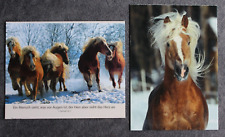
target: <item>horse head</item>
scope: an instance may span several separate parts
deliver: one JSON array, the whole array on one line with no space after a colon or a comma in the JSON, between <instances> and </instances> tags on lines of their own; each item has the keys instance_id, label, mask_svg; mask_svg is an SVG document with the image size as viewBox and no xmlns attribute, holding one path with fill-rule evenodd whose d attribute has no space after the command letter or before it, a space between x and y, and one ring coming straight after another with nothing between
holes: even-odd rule
<instances>
[{"instance_id":1,"label":"horse head","mask_svg":"<svg viewBox=\"0 0 225 137\"><path fill-rule=\"evenodd\" d=\"M166 44L165 62L168 66L170 69L174 70L174 74L178 81L182 81L187 79L188 77L190 64L191 62L191 56L190 41L190 37L186 31L186 30L188 26L188 19L186 15L183 15L183 17L181 23L182 27L182 31L181 31L177 33L174 27L172 30L173 32L171 33L176 33L172 38L168 37L169 40L168 41ZM166 24L171 22L169 17L167 16L164 20L164 24Z\"/></svg>"},{"instance_id":2,"label":"horse head","mask_svg":"<svg viewBox=\"0 0 225 137\"><path fill-rule=\"evenodd\" d=\"M123 45L121 41L119 41L109 44L109 48L110 48L112 52L112 56L107 56L107 60L110 61L116 56L116 53L122 53L123 49L122 45L123 47Z\"/></svg>"},{"instance_id":3,"label":"horse head","mask_svg":"<svg viewBox=\"0 0 225 137\"><path fill-rule=\"evenodd\" d=\"M9 53L12 58L15 58L17 53L20 57L21 53L21 48L17 38L13 37L11 37L6 40L6 44L8 48Z\"/></svg>"},{"instance_id":4,"label":"horse head","mask_svg":"<svg viewBox=\"0 0 225 137\"><path fill-rule=\"evenodd\" d=\"M68 53L67 55L68 47L63 43L55 43L55 44L50 50L53 54L56 53L60 54L63 59L63 62L66 64L70 63L69 62Z\"/></svg>"},{"instance_id":5,"label":"horse head","mask_svg":"<svg viewBox=\"0 0 225 137\"><path fill-rule=\"evenodd\" d=\"M96 43L98 44L96 44L99 49L99 52L105 55L106 55L106 57L110 60L112 60L113 56L112 58L112 52L107 43L106 44L106 40L102 38L103 39L100 39L99 43L97 39L96 38Z\"/></svg>"},{"instance_id":6,"label":"horse head","mask_svg":"<svg viewBox=\"0 0 225 137\"><path fill-rule=\"evenodd\" d=\"M23 48L22 51L22 55L20 57L21 64L23 64L28 67L31 71L35 71L36 70L36 66L35 64L38 59L40 59L39 53L37 52L35 47L31 46L27 46Z\"/></svg>"}]
</instances>

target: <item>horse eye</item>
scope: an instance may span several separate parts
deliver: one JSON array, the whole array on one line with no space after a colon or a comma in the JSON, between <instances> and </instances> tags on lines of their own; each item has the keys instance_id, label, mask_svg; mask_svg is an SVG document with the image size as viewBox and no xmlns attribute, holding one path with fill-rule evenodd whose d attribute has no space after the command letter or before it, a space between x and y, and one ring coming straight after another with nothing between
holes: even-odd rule
<instances>
[{"instance_id":1,"label":"horse eye","mask_svg":"<svg viewBox=\"0 0 225 137\"><path fill-rule=\"evenodd\" d=\"M168 42L167 43L167 47L169 47L170 46Z\"/></svg>"},{"instance_id":2,"label":"horse eye","mask_svg":"<svg viewBox=\"0 0 225 137\"><path fill-rule=\"evenodd\" d=\"M190 42L188 42L188 45L190 45Z\"/></svg>"}]
</instances>

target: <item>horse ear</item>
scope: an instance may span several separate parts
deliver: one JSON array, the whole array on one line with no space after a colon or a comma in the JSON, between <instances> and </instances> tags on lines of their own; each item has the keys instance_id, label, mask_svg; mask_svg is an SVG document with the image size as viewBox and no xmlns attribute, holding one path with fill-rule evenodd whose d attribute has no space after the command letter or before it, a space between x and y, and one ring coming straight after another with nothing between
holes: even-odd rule
<instances>
[{"instance_id":1,"label":"horse ear","mask_svg":"<svg viewBox=\"0 0 225 137\"><path fill-rule=\"evenodd\" d=\"M185 15L183 15L182 22L181 21L182 27L183 25L186 29L188 25L188 17Z\"/></svg>"},{"instance_id":2,"label":"horse ear","mask_svg":"<svg viewBox=\"0 0 225 137\"><path fill-rule=\"evenodd\" d=\"M168 23L171 22L168 16L164 19L164 23Z\"/></svg>"}]
</instances>

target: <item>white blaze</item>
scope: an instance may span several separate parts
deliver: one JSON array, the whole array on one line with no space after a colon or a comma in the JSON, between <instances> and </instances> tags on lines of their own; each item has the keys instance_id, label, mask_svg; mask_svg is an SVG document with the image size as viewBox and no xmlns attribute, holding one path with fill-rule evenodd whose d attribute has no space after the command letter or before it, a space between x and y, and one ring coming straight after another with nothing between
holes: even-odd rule
<instances>
[{"instance_id":1,"label":"white blaze","mask_svg":"<svg viewBox=\"0 0 225 137\"><path fill-rule=\"evenodd\" d=\"M183 64L183 59L182 46L182 38L180 36L176 36L173 40L174 40L177 46L178 54L178 55L180 58Z\"/></svg>"}]
</instances>

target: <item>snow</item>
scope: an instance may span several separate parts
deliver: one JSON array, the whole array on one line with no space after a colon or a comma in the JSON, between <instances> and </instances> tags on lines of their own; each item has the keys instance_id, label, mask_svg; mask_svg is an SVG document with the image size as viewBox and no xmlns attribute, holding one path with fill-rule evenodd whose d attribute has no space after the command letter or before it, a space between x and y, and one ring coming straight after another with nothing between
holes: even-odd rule
<instances>
[{"instance_id":1,"label":"snow","mask_svg":"<svg viewBox=\"0 0 225 137\"><path fill-rule=\"evenodd\" d=\"M116 88L114 89L109 78L104 75L100 78L101 87L103 92L98 92L97 84L94 81L94 84L92 88L91 87L91 92L89 92L85 81L81 78L73 78L69 79L66 81L66 85L69 91L57 91L56 96L54 96L52 91L50 90L46 93L45 90L42 98L40 94L37 95L37 100L33 101L30 97L26 97L25 93L23 91L24 95L22 96L18 96L18 92L13 90L12 87L11 83L6 83L6 96L5 103L8 104L95 104L112 103L116 103L120 104L125 103L125 84L124 80L121 84L121 89ZM59 89L59 83L56 88Z\"/></svg>"},{"instance_id":2,"label":"snow","mask_svg":"<svg viewBox=\"0 0 225 137\"><path fill-rule=\"evenodd\" d=\"M142 130L142 127L146 116L148 105L148 98L150 93L149 91L146 91L142 92L131 92L131 130ZM218 130L218 104L208 104L209 112L209 119L208 124L206 130Z\"/></svg>"}]
</instances>

